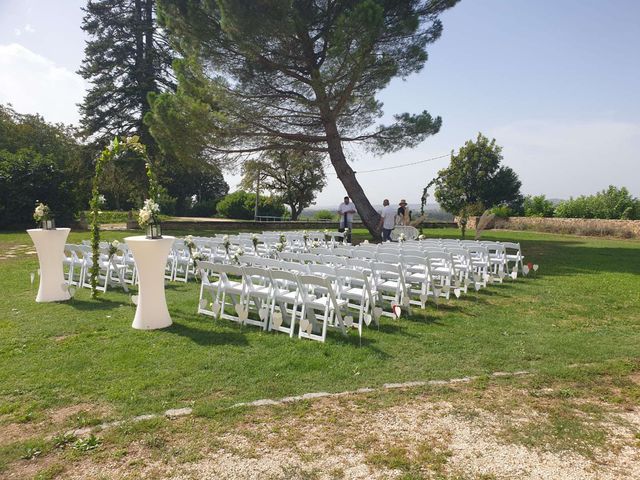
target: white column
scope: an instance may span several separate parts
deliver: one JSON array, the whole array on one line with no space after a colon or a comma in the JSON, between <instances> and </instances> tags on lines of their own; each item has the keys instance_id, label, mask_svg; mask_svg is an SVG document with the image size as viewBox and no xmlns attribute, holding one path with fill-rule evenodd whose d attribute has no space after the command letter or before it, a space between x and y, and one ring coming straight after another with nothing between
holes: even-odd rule
<instances>
[{"instance_id":1,"label":"white column","mask_svg":"<svg viewBox=\"0 0 640 480\"><path fill-rule=\"evenodd\" d=\"M52 230L32 229L27 230L36 248L38 258L40 267L40 277L38 293L35 301L40 303L47 302L62 301L70 299L70 295L68 291L65 287L65 281L63 269L64 249L66 240L70 231L70 228L59 228Z\"/></svg>"},{"instance_id":2,"label":"white column","mask_svg":"<svg viewBox=\"0 0 640 480\"><path fill-rule=\"evenodd\" d=\"M167 258L175 239L173 236L164 236L160 239L148 239L144 236L135 236L125 238L126 243L132 251L138 273L139 285L137 307L132 327L136 329L148 330L165 328L171 325L172 321L166 303L164 284L164 274Z\"/></svg>"}]
</instances>

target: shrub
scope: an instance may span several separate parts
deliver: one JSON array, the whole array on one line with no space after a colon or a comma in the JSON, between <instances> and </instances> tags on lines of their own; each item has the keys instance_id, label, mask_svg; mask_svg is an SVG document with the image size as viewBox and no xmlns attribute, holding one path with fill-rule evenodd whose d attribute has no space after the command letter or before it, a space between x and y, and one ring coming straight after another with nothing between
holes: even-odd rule
<instances>
[{"instance_id":1,"label":"shrub","mask_svg":"<svg viewBox=\"0 0 640 480\"><path fill-rule=\"evenodd\" d=\"M320 210L316 212L315 212L313 216L314 220L333 220L337 217L335 213L330 211L331 210Z\"/></svg>"},{"instance_id":2,"label":"shrub","mask_svg":"<svg viewBox=\"0 0 640 480\"><path fill-rule=\"evenodd\" d=\"M217 212L225 218L250 220L254 218L255 198L255 194L239 190L224 197L217 205ZM281 200L277 197L272 196L270 197L260 196L258 210L258 216L267 216L282 217L285 212L285 207Z\"/></svg>"},{"instance_id":3,"label":"shrub","mask_svg":"<svg viewBox=\"0 0 640 480\"><path fill-rule=\"evenodd\" d=\"M5 150L0 150L0 228L13 227L34 226L33 213L36 201L43 202L50 207L58 226L68 226L73 219L73 215L77 208L76 202L72 193L73 186L64 173L49 157L45 157L30 149L20 149L15 153L11 153Z\"/></svg>"},{"instance_id":4,"label":"shrub","mask_svg":"<svg viewBox=\"0 0 640 480\"><path fill-rule=\"evenodd\" d=\"M530 195L524 198L524 215L527 217L553 217L555 209L553 203L543 195L533 196Z\"/></svg>"},{"instance_id":5,"label":"shrub","mask_svg":"<svg viewBox=\"0 0 640 480\"><path fill-rule=\"evenodd\" d=\"M493 213L496 217L501 218L507 218L511 216L513 216L513 212L511 208L509 206L505 205L501 205L494 207L491 209L491 213Z\"/></svg>"},{"instance_id":6,"label":"shrub","mask_svg":"<svg viewBox=\"0 0 640 480\"><path fill-rule=\"evenodd\" d=\"M561 202L555 208L554 216L565 218L588 218L611 219L636 219L640 218L640 200L631 196L629 192L625 187L619 188L610 185L607 189L590 196L582 196Z\"/></svg>"},{"instance_id":7,"label":"shrub","mask_svg":"<svg viewBox=\"0 0 640 480\"><path fill-rule=\"evenodd\" d=\"M202 217L211 217L215 215L218 203L218 199L211 199L209 200L205 200L195 203L191 208L186 211L187 216Z\"/></svg>"}]
</instances>

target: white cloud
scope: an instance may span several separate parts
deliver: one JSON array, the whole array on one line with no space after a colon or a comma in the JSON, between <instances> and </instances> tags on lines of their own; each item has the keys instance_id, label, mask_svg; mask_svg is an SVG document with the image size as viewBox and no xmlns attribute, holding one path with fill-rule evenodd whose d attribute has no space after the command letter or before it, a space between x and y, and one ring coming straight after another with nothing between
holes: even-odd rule
<instances>
[{"instance_id":1,"label":"white cloud","mask_svg":"<svg viewBox=\"0 0 640 480\"><path fill-rule=\"evenodd\" d=\"M40 113L47 121L78 124L79 114L77 104L82 101L85 91L85 82L80 76L62 67L58 66L50 60L30 50L19 44L14 43L7 45L0 45L0 103L11 103L16 111L23 113Z\"/></svg>"},{"instance_id":2,"label":"white cloud","mask_svg":"<svg viewBox=\"0 0 640 480\"><path fill-rule=\"evenodd\" d=\"M518 122L493 129L487 133L497 139L498 144L502 145L505 162L517 172L523 183L523 192L533 194L543 194L556 198L595 193L611 184L618 186L626 186L636 195L640 195L640 177L637 172L640 166L639 150L640 144L640 123L605 120L577 121L531 120Z\"/></svg>"}]
</instances>

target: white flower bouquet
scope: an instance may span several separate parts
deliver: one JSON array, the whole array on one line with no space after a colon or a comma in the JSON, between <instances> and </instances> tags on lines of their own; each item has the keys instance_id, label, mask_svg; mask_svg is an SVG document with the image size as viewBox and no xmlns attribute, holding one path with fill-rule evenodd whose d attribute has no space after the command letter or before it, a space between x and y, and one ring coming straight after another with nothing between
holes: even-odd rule
<instances>
[{"instance_id":1,"label":"white flower bouquet","mask_svg":"<svg viewBox=\"0 0 640 480\"><path fill-rule=\"evenodd\" d=\"M406 238L404 233L400 233L398 237L398 241L401 242L403 242L407 239Z\"/></svg>"},{"instance_id":2,"label":"white flower bouquet","mask_svg":"<svg viewBox=\"0 0 640 480\"><path fill-rule=\"evenodd\" d=\"M223 238L223 242L222 244L224 248L226 253L229 254L229 249L231 245L231 243L228 235L224 235Z\"/></svg>"},{"instance_id":3,"label":"white flower bouquet","mask_svg":"<svg viewBox=\"0 0 640 480\"><path fill-rule=\"evenodd\" d=\"M162 237L159 219L160 207L153 199L146 199L143 206L139 211L138 218L138 222L141 227L147 227L147 238L155 239Z\"/></svg>"},{"instance_id":4,"label":"white flower bouquet","mask_svg":"<svg viewBox=\"0 0 640 480\"><path fill-rule=\"evenodd\" d=\"M185 246L189 249L190 253L194 250L196 246L194 241L192 235L187 235L184 239Z\"/></svg>"},{"instance_id":5,"label":"white flower bouquet","mask_svg":"<svg viewBox=\"0 0 640 480\"><path fill-rule=\"evenodd\" d=\"M254 249L257 253L257 247L259 242L259 238L257 234L254 233L251 238Z\"/></svg>"},{"instance_id":6,"label":"white flower bouquet","mask_svg":"<svg viewBox=\"0 0 640 480\"><path fill-rule=\"evenodd\" d=\"M33 217L36 222L42 222L42 229L54 229L56 225L54 225L50 208L45 204L39 201L36 205L34 212Z\"/></svg>"},{"instance_id":7,"label":"white flower bouquet","mask_svg":"<svg viewBox=\"0 0 640 480\"><path fill-rule=\"evenodd\" d=\"M139 210L138 221L141 227L145 227L152 223L157 223L160 210L159 205L155 201L151 199L146 199L144 203L143 207Z\"/></svg>"},{"instance_id":8,"label":"white flower bouquet","mask_svg":"<svg viewBox=\"0 0 640 480\"><path fill-rule=\"evenodd\" d=\"M197 252L193 254L191 258L193 263L194 269L197 267L197 263L201 261L207 261L209 257L205 254L201 252Z\"/></svg>"},{"instance_id":9,"label":"white flower bouquet","mask_svg":"<svg viewBox=\"0 0 640 480\"><path fill-rule=\"evenodd\" d=\"M118 240L114 240L109 244L108 249L108 254L109 260L111 260L117 251L119 247L120 243Z\"/></svg>"}]
</instances>

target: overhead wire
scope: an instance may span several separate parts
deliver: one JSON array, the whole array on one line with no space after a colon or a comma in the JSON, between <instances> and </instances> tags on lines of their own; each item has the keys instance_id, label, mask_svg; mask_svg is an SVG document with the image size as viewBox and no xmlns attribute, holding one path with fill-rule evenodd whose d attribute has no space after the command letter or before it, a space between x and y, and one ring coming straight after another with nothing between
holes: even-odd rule
<instances>
[{"instance_id":1,"label":"overhead wire","mask_svg":"<svg viewBox=\"0 0 640 480\"><path fill-rule=\"evenodd\" d=\"M358 171L353 172L357 174L368 173L383 171L406 167L429 162L445 158L450 156L450 154L445 154L439 156L408 163L386 167L374 169Z\"/></svg>"}]
</instances>

